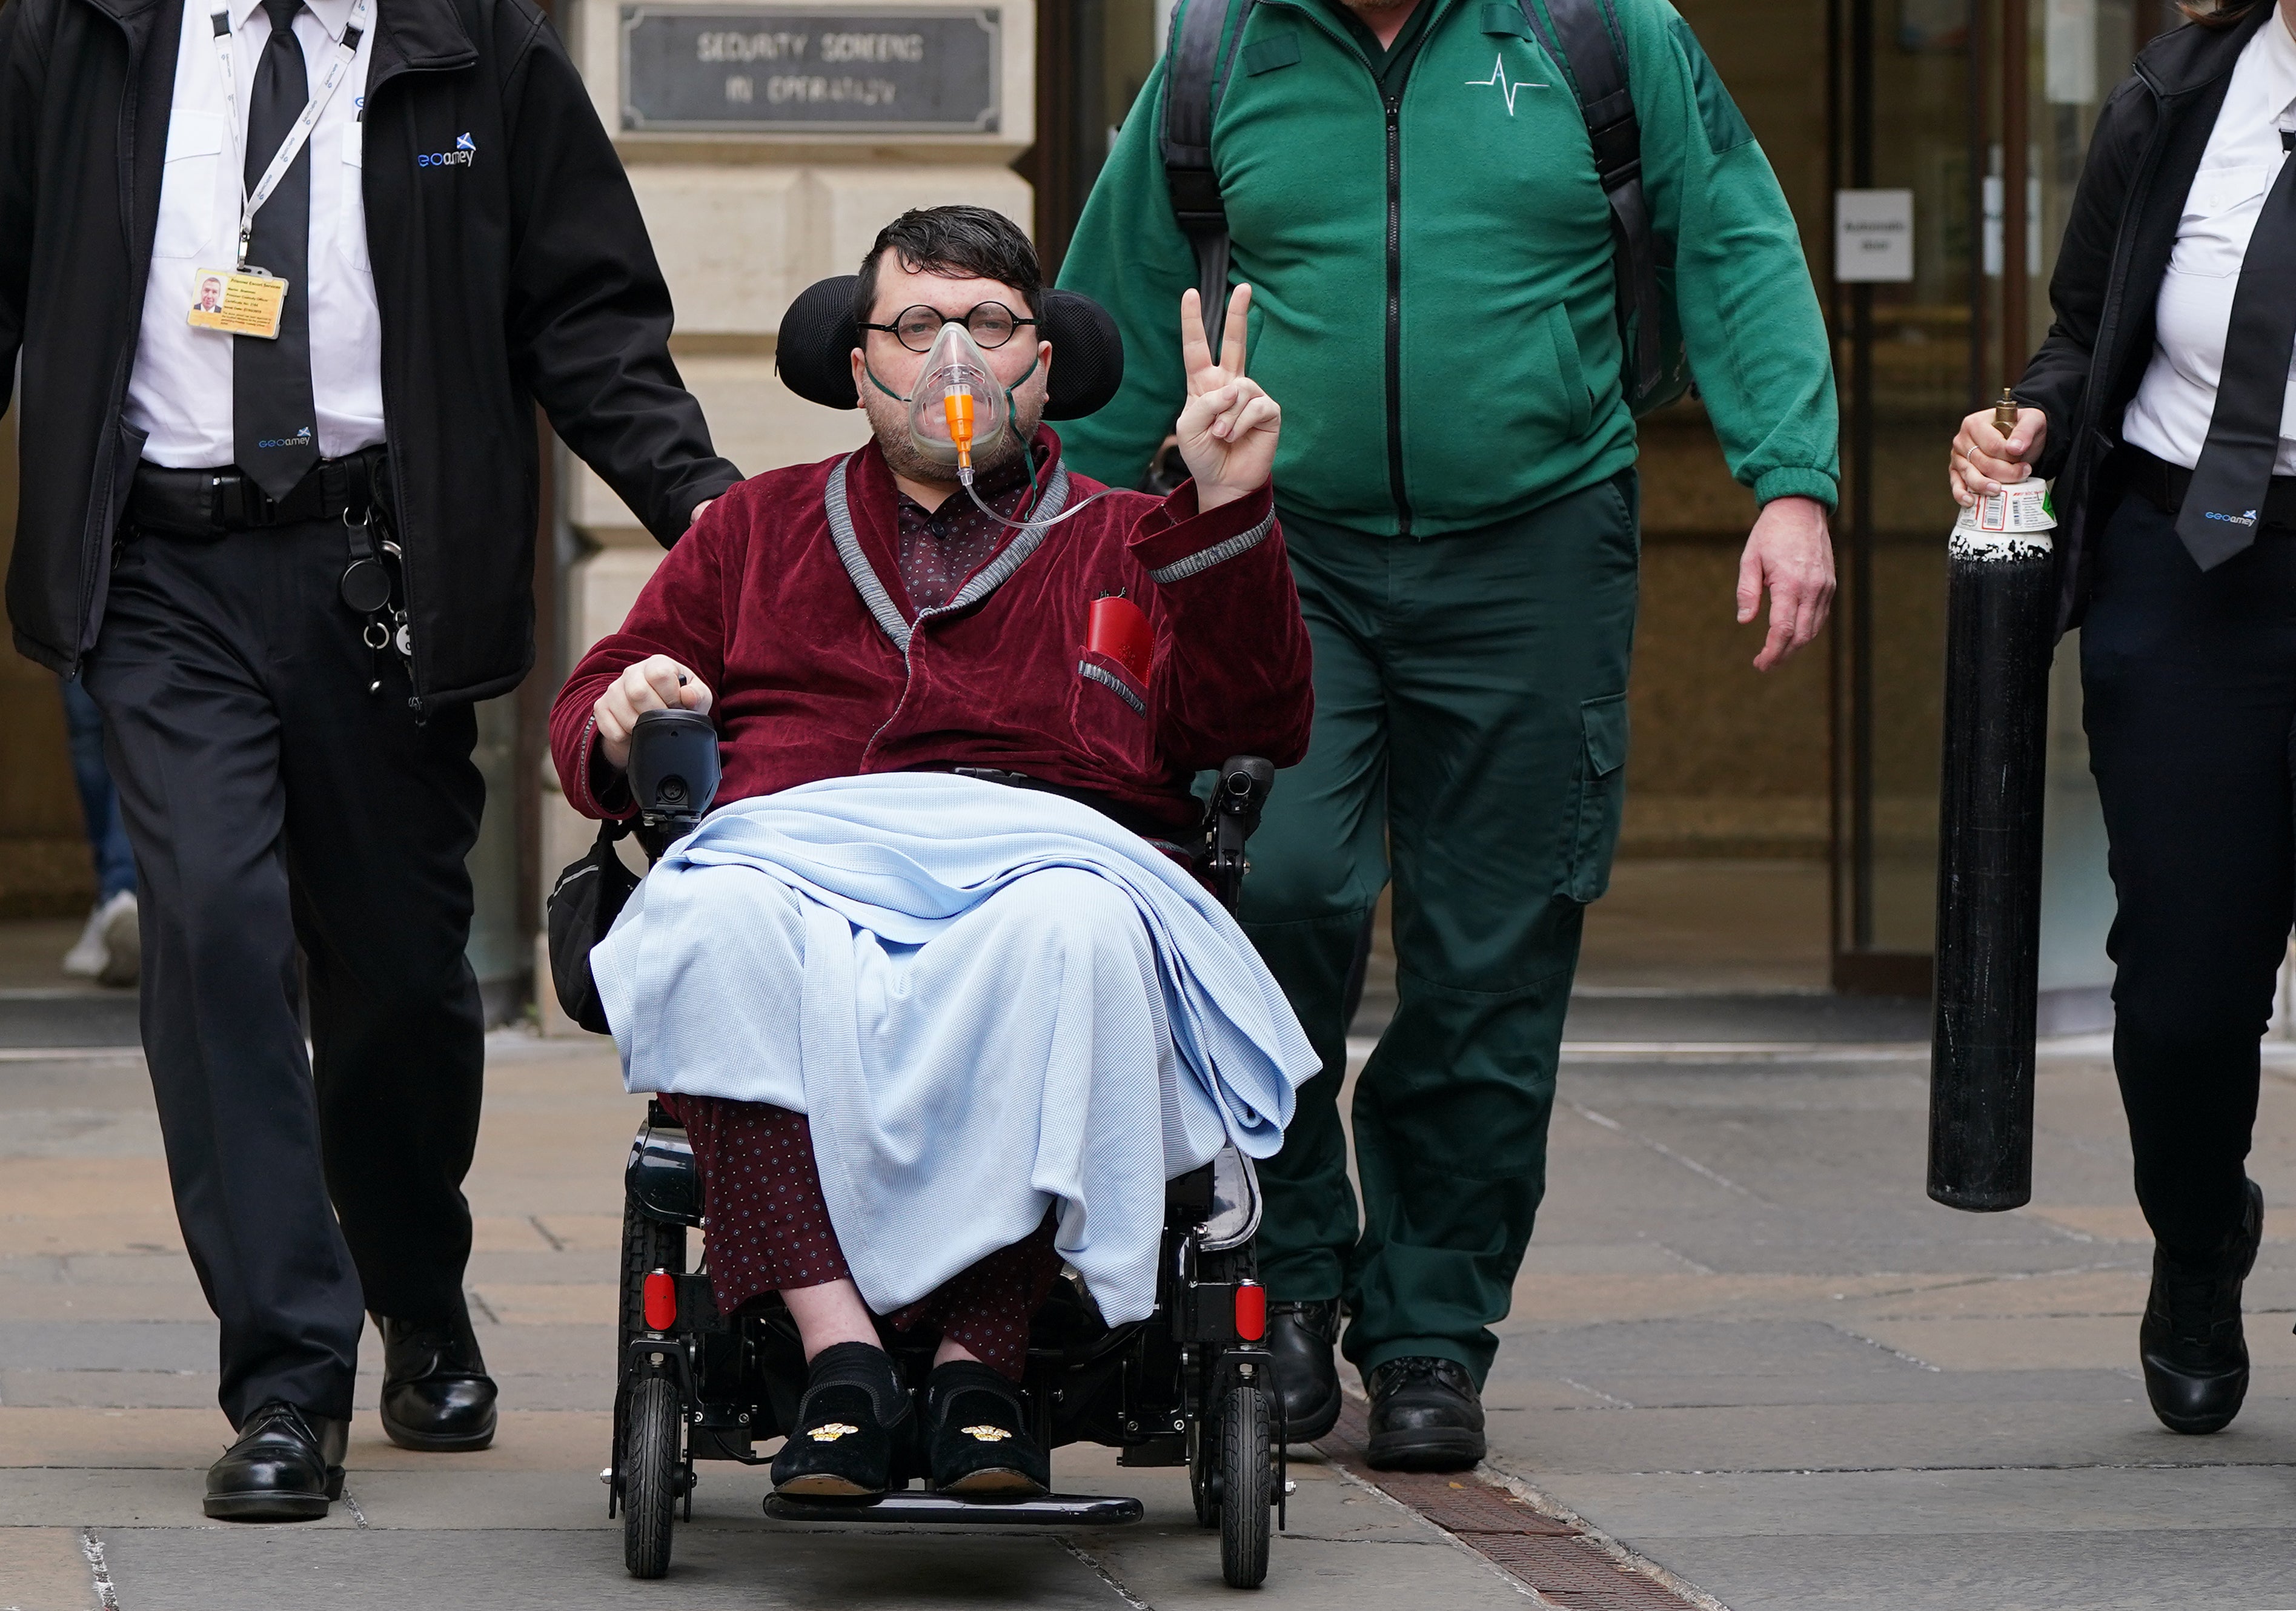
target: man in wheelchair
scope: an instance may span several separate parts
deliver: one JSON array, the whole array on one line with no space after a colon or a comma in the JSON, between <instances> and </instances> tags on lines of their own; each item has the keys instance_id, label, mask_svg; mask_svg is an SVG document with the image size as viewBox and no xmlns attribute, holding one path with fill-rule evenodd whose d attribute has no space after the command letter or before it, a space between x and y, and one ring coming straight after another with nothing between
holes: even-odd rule
<instances>
[{"instance_id":1,"label":"man in wheelchair","mask_svg":"<svg viewBox=\"0 0 2296 1611\"><path fill-rule=\"evenodd\" d=\"M993 211L949 207L905 215L879 235L857 280L816 286L783 322L780 366L801 394L866 409L873 439L853 454L756 477L725 494L663 560L623 625L586 654L556 699L552 748L568 801L597 818L635 810L626 771L639 716L663 708L707 714L721 742L719 807L662 857L590 960L631 1090L653 1092L686 1127L703 1185L709 1281L721 1314L779 1294L802 1340L807 1386L772 1473L777 1495L872 1496L922 1466L939 1492L994 1498L1043 1493L1050 1463L1017 1398L1032 1319L1066 1262L1111 1325L1153 1309L1165 1181L1206 1164L1223 1145L1267 1157L1317 1060L1249 942L1175 855L1203 817L1191 777L1242 751L1292 765L1304 751L1311 709L1308 648L1270 496L1278 409L1243 373L1248 288L1226 309L1223 367L1210 356L1193 290L1183 301L1187 398L1176 433L1193 479L1166 498L1104 490L1066 471L1046 419L1086 413L1115 389L1122 350L1098 308L1046 289L1027 237ZM921 1420L880 1337L879 1322L939 1334Z\"/></svg>"}]
</instances>

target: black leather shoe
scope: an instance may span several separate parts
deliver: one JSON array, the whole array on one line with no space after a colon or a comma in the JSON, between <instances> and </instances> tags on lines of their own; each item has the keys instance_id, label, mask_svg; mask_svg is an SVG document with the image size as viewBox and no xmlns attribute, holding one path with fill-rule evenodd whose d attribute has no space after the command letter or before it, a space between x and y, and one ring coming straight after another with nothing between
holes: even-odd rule
<instances>
[{"instance_id":1,"label":"black leather shoe","mask_svg":"<svg viewBox=\"0 0 2296 1611\"><path fill-rule=\"evenodd\" d=\"M203 1509L208 1518L246 1521L298 1521L322 1518L342 1492L348 1422L309 1415L282 1401L263 1405L241 1426L235 1443L209 1470Z\"/></svg>"},{"instance_id":2,"label":"black leather shoe","mask_svg":"<svg viewBox=\"0 0 2296 1611\"><path fill-rule=\"evenodd\" d=\"M890 1484L898 1444L913 1435L910 1397L890 1355L868 1344L855 1342L834 1345L814 1356L795 1425L771 1465L775 1492L816 1498L868 1498L885 1492Z\"/></svg>"},{"instance_id":3,"label":"black leather shoe","mask_svg":"<svg viewBox=\"0 0 2296 1611\"><path fill-rule=\"evenodd\" d=\"M990 1367L976 1362L956 1360L933 1368L927 1383L928 1452L932 1486L937 1492L979 1499L1022 1499L1042 1495L1050 1489L1049 1455L1030 1435L1017 1393L1007 1380Z\"/></svg>"},{"instance_id":4,"label":"black leather shoe","mask_svg":"<svg viewBox=\"0 0 2296 1611\"><path fill-rule=\"evenodd\" d=\"M2171 1261L2156 1248L2150 1297L2140 1331L2140 1351L2148 1397L2158 1419L2169 1429L2183 1434L2211 1434L2230 1424L2241 1408L2249 1382L2250 1362L2240 1317L2242 1287L2256 1259L2261 1240L2262 1201L2259 1185L2246 1182L2247 1210L2241 1231L2217 1263L2198 1268Z\"/></svg>"},{"instance_id":5,"label":"black leather shoe","mask_svg":"<svg viewBox=\"0 0 2296 1611\"><path fill-rule=\"evenodd\" d=\"M488 1375L465 1312L448 1321L411 1321L375 1316L384 1344L384 1375L381 1397L381 1416L386 1435L398 1446L420 1452L473 1452L489 1446L496 1429L496 1386Z\"/></svg>"},{"instance_id":6,"label":"black leather shoe","mask_svg":"<svg viewBox=\"0 0 2296 1611\"><path fill-rule=\"evenodd\" d=\"M1290 1443L1309 1443L1326 1435L1336 1427L1343 1402L1334 1353L1341 1321L1337 1302L1271 1302L1266 1345L1272 1355L1275 1382L1283 1402L1283 1433Z\"/></svg>"},{"instance_id":7,"label":"black leather shoe","mask_svg":"<svg viewBox=\"0 0 2296 1611\"><path fill-rule=\"evenodd\" d=\"M1446 1358L1407 1356L1389 1361L1372 1370L1366 1386L1371 1398L1367 1460L1374 1468L1386 1470L1447 1471L1470 1469L1483 1459L1487 1447L1483 1411L1472 1377L1464 1367Z\"/></svg>"}]
</instances>

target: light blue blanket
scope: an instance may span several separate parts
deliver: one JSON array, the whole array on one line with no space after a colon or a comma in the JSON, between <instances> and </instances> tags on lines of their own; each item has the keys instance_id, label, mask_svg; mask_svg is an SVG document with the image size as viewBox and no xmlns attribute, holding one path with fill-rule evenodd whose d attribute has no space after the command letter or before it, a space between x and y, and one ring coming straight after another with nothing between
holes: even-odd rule
<instances>
[{"instance_id":1,"label":"light blue blanket","mask_svg":"<svg viewBox=\"0 0 2296 1611\"><path fill-rule=\"evenodd\" d=\"M1061 797L950 774L897 773L822 781L724 806L669 850L642 884L591 961L630 1090L727 1097L807 1112L829 1214L863 1296L880 1313L914 1301L989 1252L1023 1239L1055 1210L1058 1244L1111 1323L1152 1313L1165 1181L1209 1161L1225 1140L1255 1158L1272 1155L1317 1060L1276 984L1231 917L1181 867L1088 807Z\"/></svg>"}]
</instances>

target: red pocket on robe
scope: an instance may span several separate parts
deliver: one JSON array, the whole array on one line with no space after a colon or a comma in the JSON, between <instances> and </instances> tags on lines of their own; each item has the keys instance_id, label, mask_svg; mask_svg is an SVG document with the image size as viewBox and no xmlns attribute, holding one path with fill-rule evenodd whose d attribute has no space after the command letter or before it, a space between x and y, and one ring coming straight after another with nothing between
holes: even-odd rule
<instances>
[{"instance_id":1,"label":"red pocket on robe","mask_svg":"<svg viewBox=\"0 0 2296 1611\"><path fill-rule=\"evenodd\" d=\"M1086 649L1114 660L1138 683L1145 687L1152 663L1153 633L1146 616L1136 605L1119 593L1095 599L1091 609Z\"/></svg>"}]
</instances>

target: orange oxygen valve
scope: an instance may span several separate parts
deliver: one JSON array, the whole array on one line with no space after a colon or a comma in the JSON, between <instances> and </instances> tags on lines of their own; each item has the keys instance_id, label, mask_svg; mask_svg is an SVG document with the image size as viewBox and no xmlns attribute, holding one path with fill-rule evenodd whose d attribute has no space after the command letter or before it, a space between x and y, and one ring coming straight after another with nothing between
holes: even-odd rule
<instances>
[{"instance_id":1,"label":"orange oxygen valve","mask_svg":"<svg viewBox=\"0 0 2296 1611\"><path fill-rule=\"evenodd\" d=\"M968 388L959 384L950 386L944 396L944 409L952 441L957 449L960 479L970 482L972 470L970 453L974 433L974 397Z\"/></svg>"}]
</instances>

